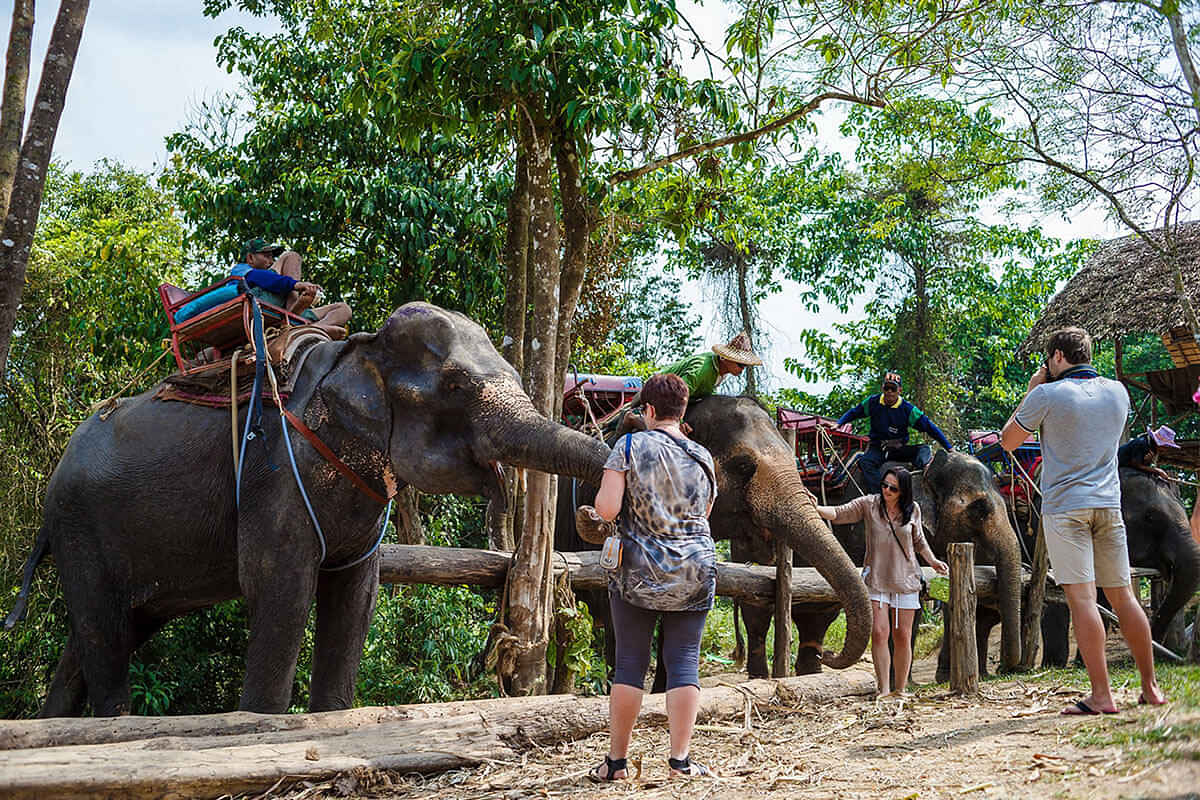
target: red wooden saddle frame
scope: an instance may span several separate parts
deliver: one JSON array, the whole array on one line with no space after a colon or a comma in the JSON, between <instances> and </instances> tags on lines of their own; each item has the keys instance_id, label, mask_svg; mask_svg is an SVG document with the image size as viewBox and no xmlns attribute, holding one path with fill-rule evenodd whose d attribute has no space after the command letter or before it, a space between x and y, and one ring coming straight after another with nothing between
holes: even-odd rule
<instances>
[{"instance_id":1,"label":"red wooden saddle frame","mask_svg":"<svg viewBox=\"0 0 1200 800\"><path fill-rule=\"evenodd\" d=\"M208 347L213 348L217 360L251 341L252 312L248 294L242 290L236 297L180 322L175 319L176 312L189 302L232 281L245 282L240 277L228 277L198 291L189 291L170 284L160 284L159 293L169 323L171 348L180 374L191 374L206 370L211 364L188 364L188 358L194 358L196 352ZM310 322L278 306L265 302L259 298L265 326L278 325L286 321L302 325Z\"/></svg>"}]
</instances>

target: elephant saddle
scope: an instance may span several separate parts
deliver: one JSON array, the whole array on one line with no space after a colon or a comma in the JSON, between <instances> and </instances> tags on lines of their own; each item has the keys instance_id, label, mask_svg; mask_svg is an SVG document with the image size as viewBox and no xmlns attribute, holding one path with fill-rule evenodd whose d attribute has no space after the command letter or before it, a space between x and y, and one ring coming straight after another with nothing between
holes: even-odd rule
<instances>
[{"instance_id":1,"label":"elephant saddle","mask_svg":"<svg viewBox=\"0 0 1200 800\"><path fill-rule=\"evenodd\" d=\"M250 400L255 374L255 355L252 348L243 353L240 349L229 358L213 363L205 369L173 374L165 379L154 395L155 400L184 402L215 408L228 408L235 400L240 405ZM328 333L316 326L306 325L282 329L266 340L266 354L279 380L279 395L284 401L289 397L295 380L313 346L332 340ZM273 402L273 394L268 387L263 387L263 400Z\"/></svg>"}]
</instances>

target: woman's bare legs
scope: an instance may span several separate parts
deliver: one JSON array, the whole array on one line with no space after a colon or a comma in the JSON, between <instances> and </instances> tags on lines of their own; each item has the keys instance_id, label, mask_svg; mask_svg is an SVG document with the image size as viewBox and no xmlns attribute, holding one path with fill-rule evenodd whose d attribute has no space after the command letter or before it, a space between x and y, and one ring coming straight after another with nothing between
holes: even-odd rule
<instances>
[{"instance_id":1,"label":"woman's bare legs","mask_svg":"<svg viewBox=\"0 0 1200 800\"><path fill-rule=\"evenodd\" d=\"M889 651L888 641L890 633L890 608L888 604L872 601L873 620L871 641L872 657L877 683L877 696L883 696L891 692L889 675L891 657Z\"/></svg>"},{"instance_id":2,"label":"woman's bare legs","mask_svg":"<svg viewBox=\"0 0 1200 800\"><path fill-rule=\"evenodd\" d=\"M894 612L898 617L898 626L891 631L893 646L893 661L895 677L895 693L901 693L905 691L912 660L911 634L916 612L912 609L898 609Z\"/></svg>"}]
</instances>

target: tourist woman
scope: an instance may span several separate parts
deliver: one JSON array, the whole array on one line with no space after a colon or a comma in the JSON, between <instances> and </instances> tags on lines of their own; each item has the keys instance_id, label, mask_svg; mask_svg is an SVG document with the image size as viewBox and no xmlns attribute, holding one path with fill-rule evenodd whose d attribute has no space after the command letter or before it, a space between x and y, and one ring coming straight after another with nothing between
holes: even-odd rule
<instances>
[{"instance_id":1,"label":"tourist woman","mask_svg":"<svg viewBox=\"0 0 1200 800\"><path fill-rule=\"evenodd\" d=\"M713 460L705 448L688 439L679 428L689 398L684 380L672 374L657 374L647 381L641 391L647 431L628 434L618 439L606 464L593 513L603 520L617 520L621 550L620 565L610 571L609 594L616 645L616 663L610 699L610 747L604 761L590 773L597 781L627 778L626 759L635 721L641 706L654 626L662 620L663 659L667 675L666 703L670 743L669 765L672 774L692 776L710 775L708 768L690 759L689 747L699 704L698 672L700 640L708 610L712 607L716 583L715 550L707 519L716 493ZM584 506L577 520L593 511Z\"/></svg>"},{"instance_id":2,"label":"tourist woman","mask_svg":"<svg viewBox=\"0 0 1200 800\"><path fill-rule=\"evenodd\" d=\"M913 500L911 472L902 467L894 466L887 469L881 480L880 493L861 496L841 506L818 506L817 510L823 519L839 524L864 523L866 547L863 574L873 609L872 656L876 676L878 697L904 693L912 659L911 636L915 613L920 607L921 573L916 558L918 552L939 574L946 575L949 568L932 553L922 531L920 507ZM890 688L889 635L893 643L896 687Z\"/></svg>"}]
</instances>

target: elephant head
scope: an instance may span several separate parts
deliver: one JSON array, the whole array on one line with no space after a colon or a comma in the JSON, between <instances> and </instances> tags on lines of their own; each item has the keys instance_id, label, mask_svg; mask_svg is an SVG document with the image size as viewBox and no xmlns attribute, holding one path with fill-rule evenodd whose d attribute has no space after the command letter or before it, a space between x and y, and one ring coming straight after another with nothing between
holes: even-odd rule
<instances>
[{"instance_id":1,"label":"elephant head","mask_svg":"<svg viewBox=\"0 0 1200 800\"><path fill-rule=\"evenodd\" d=\"M846 638L841 653L826 653L821 660L828 666L841 669L855 663L866 649L871 627L871 612L867 592L858 570L818 515L815 499L804 485L795 466L794 455L776 429L772 418L754 399L743 397L712 396L692 402L684 419L693 428L692 437L710 451L717 467L718 495L710 518L714 532L719 538L746 538L765 535L781 538L818 570L842 600L846 615Z\"/></svg>"},{"instance_id":2,"label":"elephant head","mask_svg":"<svg viewBox=\"0 0 1200 800\"><path fill-rule=\"evenodd\" d=\"M982 462L966 454L942 451L937 453L924 473L924 487L932 497L935 514L932 549L943 560L951 542L973 542L983 546L984 552L977 555L978 562L996 565L1002 630L1002 664L1007 669L1015 668L1021 657L1020 613L1021 595L1021 568L1019 542L1009 520L1004 500L995 488L992 474Z\"/></svg>"},{"instance_id":3,"label":"elephant head","mask_svg":"<svg viewBox=\"0 0 1200 800\"><path fill-rule=\"evenodd\" d=\"M353 335L335 367L322 382L309 413L315 427L330 417L340 417L341 428L372 431L372 449L389 454L384 470L393 482L411 484L423 492L477 494L503 503L505 494L500 465L505 464L576 477L598 485L609 449L602 443L547 419L536 411L513 368L499 355L483 328L464 315L415 301L396 310L377 333Z\"/></svg>"}]
</instances>

